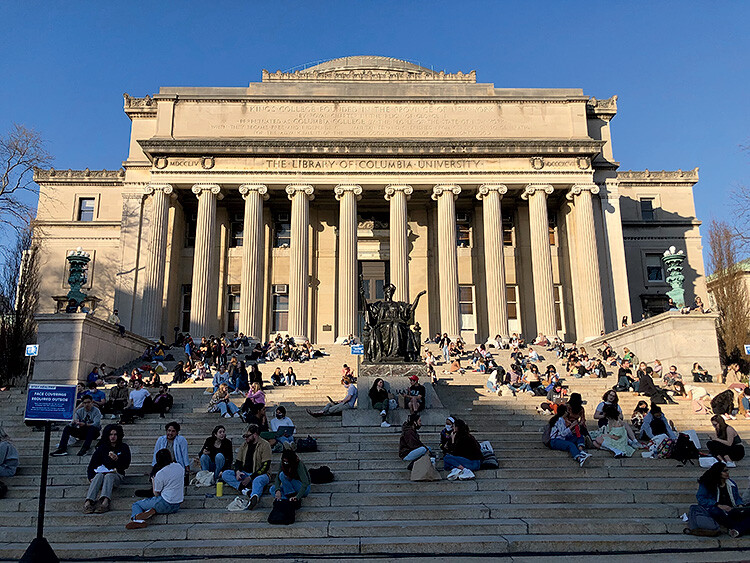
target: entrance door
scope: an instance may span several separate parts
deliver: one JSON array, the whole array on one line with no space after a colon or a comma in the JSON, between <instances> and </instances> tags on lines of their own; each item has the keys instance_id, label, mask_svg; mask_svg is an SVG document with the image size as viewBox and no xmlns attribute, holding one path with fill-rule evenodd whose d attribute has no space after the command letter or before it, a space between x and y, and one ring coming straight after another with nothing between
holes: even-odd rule
<instances>
[{"instance_id":1,"label":"entrance door","mask_svg":"<svg viewBox=\"0 0 750 563\"><path fill-rule=\"evenodd\" d=\"M362 290L368 302L371 302L384 299L384 288L388 282L388 262L384 261L359 261L359 272ZM361 336L361 331L363 323L363 317L362 312L363 304L360 297L358 309L358 336Z\"/></svg>"}]
</instances>

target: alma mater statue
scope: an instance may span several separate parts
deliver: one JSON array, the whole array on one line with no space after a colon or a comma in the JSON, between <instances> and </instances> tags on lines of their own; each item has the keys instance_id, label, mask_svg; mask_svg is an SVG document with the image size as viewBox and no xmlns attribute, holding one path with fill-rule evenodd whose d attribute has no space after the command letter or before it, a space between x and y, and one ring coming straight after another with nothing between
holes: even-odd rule
<instances>
[{"instance_id":1,"label":"alma mater statue","mask_svg":"<svg viewBox=\"0 0 750 563\"><path fill-rule=\"evenodd\" d=\"M364 322L362 332L365 360L374 363L418 362L420 358L421 335L418 324L414 323L414 314L419 300L426 291L419 292L412 304L393 301L395 285L389 284L384 289L385 300L368 303L362 287L360 287L360 293L363 305Z\"/></svg>"}]
</instances>

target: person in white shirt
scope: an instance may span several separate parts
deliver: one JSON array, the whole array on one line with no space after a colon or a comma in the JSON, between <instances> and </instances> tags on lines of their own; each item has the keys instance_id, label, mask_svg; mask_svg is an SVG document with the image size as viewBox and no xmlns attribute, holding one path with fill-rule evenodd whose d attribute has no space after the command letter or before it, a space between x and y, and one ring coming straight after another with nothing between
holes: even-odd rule
<instances>
[{"instance_id":1,"label":"person in white shirt","mask_svg":"<svg viewBox=\"0 0 750 563\"><path fill-rule=\"evenodd\" d=\"M282 406L278 406L275 411L275 416L268 422L270 432L277 432L279 428L286 427L290 427L294 428L295 426L292 420L286 416L286 409ZM277 441L290 444L294 442L294 438L283 435L275 437ZM293 430L291 434L295 434Z\"/></svg>"},{"instance_id":2,"label":"person in white shirt","mask_svg":"<svg viewBox=\"0 0 750 563\"><path fill-rule=\"evenodd\" d=\"M132 423L136 416L142 417L151 410L152 402L150 393L143 385L141 380L136 379L134 382L134 388L130 393L128 406L124 409L121 418L121 424Z\"/></svg>"},{"instance_id":3,"label":"person in white shirt","mask_svg":"<svg viewBox=\"0 0 750 563\"><path fill-rule=\"evenodd\" d=\"M147 527L147 520L157 514L170 514L177 511L184 499L184 469L182 465L173 461L170 451L165 448L157 452L156 457L158 470L152 479L154 496L150 498L141 500L132 505L131 516L131 521L126 524L126 529L138 529Z\"/></svg>"}]
</instances>

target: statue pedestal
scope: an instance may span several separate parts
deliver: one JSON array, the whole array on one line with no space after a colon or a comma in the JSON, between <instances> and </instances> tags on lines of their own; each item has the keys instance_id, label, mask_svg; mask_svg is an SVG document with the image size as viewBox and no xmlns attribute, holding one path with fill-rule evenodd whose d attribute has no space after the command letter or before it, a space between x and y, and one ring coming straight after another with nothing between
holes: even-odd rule
<instances>
[{"instance_id":1,"label":"statue pedestal","mask_svg":"<svg viewBox=\"0 0 750 563\"><path fill-rule=\"evenodd\" d=\"M357 383L358 399L356 408L343 411L342 416L342 426L379 426L381 421L380 413L373 408L368 395L370 389L376 378L383 378L389 391L395 395L406 390L410 385L409 376L417 375L426 392L425 409L420 413L423 426L443 426L449 414L448 409L444 408L430 380L427 368L424 364L408 363L396 364L360 364ZM409 409L398 408L389 410L387 421L393 426L400 426L407 420Z\"/></svg>"}]
</instances>

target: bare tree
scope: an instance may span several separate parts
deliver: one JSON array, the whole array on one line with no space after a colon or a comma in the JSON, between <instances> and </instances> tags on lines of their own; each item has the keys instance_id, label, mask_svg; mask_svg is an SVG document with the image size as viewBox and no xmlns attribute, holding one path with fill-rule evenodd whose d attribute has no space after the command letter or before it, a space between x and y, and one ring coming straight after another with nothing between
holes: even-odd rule
<instances>
[{"instance_id":1,"label":"bare tree","mask_svg":"<svg viewBox=\"0 0 750 563\"><path fill-rule=\"evenodd\" d=\"M26 370L25 345L35 342L36 328L34 317L38 302L40 277L39 270L39 251L40 237L33 236L33 227L27 224L25 229L19 230L14 245L4 249L2 254L3 260L0 271L0 386L17 385L25 381Z\"/></svg>"},{"instance_id":2,"label":"bare tree","mask_svg":"<svg viewBox=\"0 0 750 563\"><path fill-rule=\"evenodd\" d=\"M33 181L33 169L47 167L52 163L52 156L46 151L42 137L37 131L15 123L6 136L0 136L0 224L9 225L18 230L26 228L33 213L33 207L27 200L36 198L23 198L24 194L38 194L38 187Z\"/></svg>"},{"instance_id":3,"label":"bare tree","mask_svg":"<svg viewBox=\"0 0 750 563\"><path fill-rule=\"evenodd\" d=\"M724 359L737 360L742 354L743 346L747 341L750 330L750 299L744 277L744 273L739 264L738 248L739 240L730 225L723 221L712 220L708 229L709 257L709 268L712 273L708 280L708 286L713 295L719 315L719 336L722 343Z\"/></svg>"}]
</instances>

